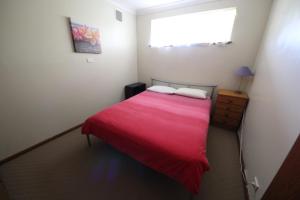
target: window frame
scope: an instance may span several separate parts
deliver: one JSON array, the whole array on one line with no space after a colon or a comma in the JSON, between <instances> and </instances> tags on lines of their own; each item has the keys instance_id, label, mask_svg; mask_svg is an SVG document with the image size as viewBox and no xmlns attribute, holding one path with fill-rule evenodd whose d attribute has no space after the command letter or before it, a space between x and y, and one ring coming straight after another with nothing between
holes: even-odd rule
<instances>
[{"instance_id":1,"label":"window frame","mask_svg":"<svg viewBox=\"0 0 300 200\"><path fill-rule=\"evenodd\" d=\"M235 26L238 12L237 13L238 10L236 6L232 6L232 7L223 8L206 10L202 11L188 13L175 15L167 17L163 17L152 19L151 18L150 25L150 36L148 46L151 48L160 48L183 47L205 47L210 46L225 47L229 45L233 44L233 43L232 39ZM195 14L203 13L207 12L207 13L211 12L222 11L227 11L232 10L234 10L234 14L230 36L230 40L229 41L219 42L198 42L187 44L174 45L174 44L167 45L161 46L152 45L152 22L155 20L171 18L176 17L185 16Z\"/></svg>"}]
</instances>

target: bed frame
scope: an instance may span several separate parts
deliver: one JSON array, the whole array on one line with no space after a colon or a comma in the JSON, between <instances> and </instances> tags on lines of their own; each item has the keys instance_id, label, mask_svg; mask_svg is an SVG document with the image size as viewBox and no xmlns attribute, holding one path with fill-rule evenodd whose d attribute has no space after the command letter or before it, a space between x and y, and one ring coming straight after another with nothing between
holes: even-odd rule
<instances>
[{"instance_id":1,"label":"bed frame","mask_svg":"<svg viewBox=\"0 0 300 200\"><path fill-rule=\"evenodd\" d=\"M216 88L217 90L217 85L206 85L198 84L182 83L167 81L160 80L153 78L151 78L151 86L158 85L167 86L175 88L180 88L184 87L189 88L202 89L207 91L209 95L211 100L213 100L215 94ZM193 200L194 199L194 195L193 193L189 193L189 200Z\"/></svg>"},{"instance_id":2,"label":"bed frame","mask_svg":"<svg viewBox=\"0 0 300 200\"><path fill-rule=\"evenodd\" d=\"M203 89L207 91L210 97L210 99L213 99L217 86L218 85L205 85L197 84L181 83L166 81L159 80L157 79L151 78L151 86L158 85L167 86L175 88L179 88L183 87L199 89ZM91 146L91 141L89 135L90 134L86 135L87 139L87 141L90 148ZM189 200L193 200L194 199L194 195L193 193L189 193Z\"/></svg>"},{"instance_id":3,"label":"bed frame","mask_svg":"<svg viewBox=\"0 0 300 200\"><path fill-rule=\"evenodd\" d=\"M151 78L151 86L158 85L167 86L175 88L179 88L183 87L199 89L203 89L207 91L211 99L214 97L217 86L218 85L205 85L197 84L181 83L166 81L159 80L157 79Z\"/></svg>"}]
</instances>

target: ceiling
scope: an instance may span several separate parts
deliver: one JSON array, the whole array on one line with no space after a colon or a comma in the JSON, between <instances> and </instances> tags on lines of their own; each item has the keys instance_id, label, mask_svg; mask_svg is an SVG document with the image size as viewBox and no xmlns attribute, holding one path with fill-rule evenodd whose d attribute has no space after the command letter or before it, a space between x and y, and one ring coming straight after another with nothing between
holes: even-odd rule
<instances>
[{"instance_id":1,"label":"ceiling","mask_svg":"<svg viewBox=\"0 0 300 200\"><path fill-rule=\"evenodd\" d=\"M133 9L141 9L155 6L159 6L165 4L177 2L183 0L112 0L115 2L120 4L124 4Z\"/></svg>"},{"instance_id":2,"label":"ceiling","mask_svg":"<svg viewBox=\"0 0 300 200\"><path fill-rule=\"evenodd\" d=\"M194 5L207 2L216 1L222 1L220 0L111 0L112 2L118 6L123 8L134 12L138 14L145 14L157 11L161 11L169 9L182 7Z\"/></svg>"}]
</instances>

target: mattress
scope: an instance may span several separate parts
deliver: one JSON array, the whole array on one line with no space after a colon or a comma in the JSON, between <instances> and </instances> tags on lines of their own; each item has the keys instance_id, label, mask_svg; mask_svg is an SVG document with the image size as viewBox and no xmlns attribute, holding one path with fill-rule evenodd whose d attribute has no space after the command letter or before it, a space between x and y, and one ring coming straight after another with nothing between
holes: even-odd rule
<instances>
[{"instance_id":1,"label":"mattress","mask_svg":"<svg viewBox=\"0 0 300 200\"><path fill-rule=\"evenodd\" d=\"M116 104L88 118L82 128L82 134L91 134L99 138L124 153L139 161L145 165L157 171L166 175L182 184L192 193L198 193L203 173L209 169L209 165L206 155L206 145L210 116L211 100L208 99L204 100L175 95L170 95L146 91L129 99Z\"/></svg>"}]
</instances>

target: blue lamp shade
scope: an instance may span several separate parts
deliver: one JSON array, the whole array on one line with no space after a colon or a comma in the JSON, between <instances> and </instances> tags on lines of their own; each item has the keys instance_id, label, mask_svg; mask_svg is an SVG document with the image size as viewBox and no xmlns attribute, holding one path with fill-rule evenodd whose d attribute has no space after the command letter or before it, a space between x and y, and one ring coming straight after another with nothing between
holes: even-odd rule
<instances>
[{"instance_id":1,"label":"blue lamp shade","mask_svg":"<svg viewBox=\"0 0 300 200\"><path fill-rule=\"evenodd\" d=\"M241 66L243 67L238 68L235 73L237 76L241 77L245 77L254 76L254 75L250 69L250 68L246 66Z\"/></svg>"}]
</instances>

